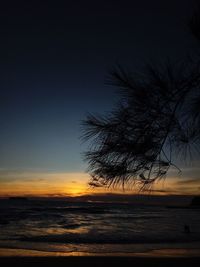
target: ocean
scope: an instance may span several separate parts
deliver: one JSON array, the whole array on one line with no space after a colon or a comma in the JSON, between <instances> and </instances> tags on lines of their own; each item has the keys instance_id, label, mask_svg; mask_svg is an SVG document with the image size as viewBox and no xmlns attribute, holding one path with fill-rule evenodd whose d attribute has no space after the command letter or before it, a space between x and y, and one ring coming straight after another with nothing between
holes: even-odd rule
<instances>
[{"instance_id":1,"label":"ocean","mask_svg":"<svg viewBox=\"0 0 200 267\"><path fill-rule=\"evenodd\" d=\"M97 203L87 202L75 203L63 201L41 200L0 200L0 255L4 255L7 250L16 252L17 250L27 254L34 251L39 254L58 255L118 255L136 253L143 253L147 251L159 249L200 249L200 209L184 208L173 208L161 206L146 206L123 203ZM184 225L188 225L190 229L189 233L184 230Z\"/></svg>"}]
</instances>

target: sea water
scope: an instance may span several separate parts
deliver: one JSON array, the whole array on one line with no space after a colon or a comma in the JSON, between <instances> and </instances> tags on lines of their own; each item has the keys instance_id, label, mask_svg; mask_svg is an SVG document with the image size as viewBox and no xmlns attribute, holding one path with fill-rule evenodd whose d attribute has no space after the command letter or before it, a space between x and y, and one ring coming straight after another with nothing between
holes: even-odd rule
<instances>
[{"instance_id":1,"label":"sea water","mask_svg":"<svg viewBox=\"0 0 200 267\"><path fill-rule=\"evenodd\" d=\"M89 202L73 203L62 201L38 200L0 200L0 248L36 251L44 252L73 253L71 252L82 253L113 254L143 252L147 250L163 248L167 249L172 248L199 248L200 240L200 209L184 208L171 208L163 206L148 206L136 205L129 203L93 203ZM184 231L184 225L188 225L190 229L190 234Z\"/></svg>"}]
</instances>

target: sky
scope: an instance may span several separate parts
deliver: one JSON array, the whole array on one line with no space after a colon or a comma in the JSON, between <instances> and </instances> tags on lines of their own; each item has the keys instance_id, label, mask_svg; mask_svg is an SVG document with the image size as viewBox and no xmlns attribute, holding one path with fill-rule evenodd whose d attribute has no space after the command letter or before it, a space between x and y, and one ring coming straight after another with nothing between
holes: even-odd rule
<instances>
[{"instance_id":1,"label":"sky","mask_svg":"<svg viewBox=\"0 0 200 267\"><path fill-rule=\"evenodd\" d=\"M83 160L83 153L86 149L86 144L81 143L81 123L88 113L101 114L110 111L117 100L116 88L106 85L105 81L109 72L116 64L120 64L134 71L142 68L147 62L162 62L170 59L173 63L181 60L188 54L197 50L197 45L193 39L187 27L187 19L191 15L194 6L192 0L175 0L171 1L149 0L116 1L112 0L90 1L68 1L7 1L1 6L0 15L0 31L1 35L0 50L0 190L0 196L19 195L77 195L89 193L87 182L90 176L86 173L87 165ZM197 194L200 188L198 163L199 158L194 165L184 166L182 180L172 172L163 190L163 185L158 185L154 191L176 194L186 193Z\"/></svg>"}]
</instances>

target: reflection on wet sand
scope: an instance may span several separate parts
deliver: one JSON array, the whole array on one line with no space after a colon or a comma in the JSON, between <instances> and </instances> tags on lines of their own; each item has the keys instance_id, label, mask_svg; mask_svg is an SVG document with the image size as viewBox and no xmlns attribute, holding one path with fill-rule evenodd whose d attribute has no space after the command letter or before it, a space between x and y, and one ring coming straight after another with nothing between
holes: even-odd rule
<instances>
[{"instance_id":1,"label":"reflection on wet sand","mask_svg":"<svg viewBox=\"0 0 200 267\"><path fill-rule=\"evenodd\" d=\"M173 257L177 258L182 257L199 257L200 253L200 249L179 249L181 248L173 249L160 249L150 250L145 252L141 252L133 253L134 252L126 253L114 253L97 253L80 251L64 252L53 252L55 251L49 252L42 251L23 249L14 249L0 248L0 257L14 257L18 256L23 257L55 257L60 256L64 257L77 256L101 256L105 257L109 256L122 257L158 257L160 258Z\"/></svg>"}]
</instances>

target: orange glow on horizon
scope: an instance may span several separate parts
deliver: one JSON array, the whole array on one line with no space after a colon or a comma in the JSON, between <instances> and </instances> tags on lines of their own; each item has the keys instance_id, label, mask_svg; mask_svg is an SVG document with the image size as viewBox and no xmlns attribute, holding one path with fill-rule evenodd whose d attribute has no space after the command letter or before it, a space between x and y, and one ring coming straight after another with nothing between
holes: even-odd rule
<instances>
[{"instance_id":1,"label":"orange glow on horizon","mask_svg":"<svg viewBox=\"0 0 200 267\"><path fill-rule=\"evenodd\" d=\"M20 172L0 171L0 197L19 196L47 196L64 197L71 196L73 197L85 195L98 194L112 193L121 194L138 194L138 190L134 190L128 189L124 192L120 189L116 189L96 188L89 188L88 183L89 179L89 175L85 173L71 173L39 172ZM161 182L154 185L152 189L151 194L162 195L167 195L184 194L188 195L195 194L199 194L200 183L200 179L189 180L190 182L185 181L185 184L183 179L170 177L165 180L165 182ZM150 192L146 192L147 194Z\"/></svg>"}]
</instances>

